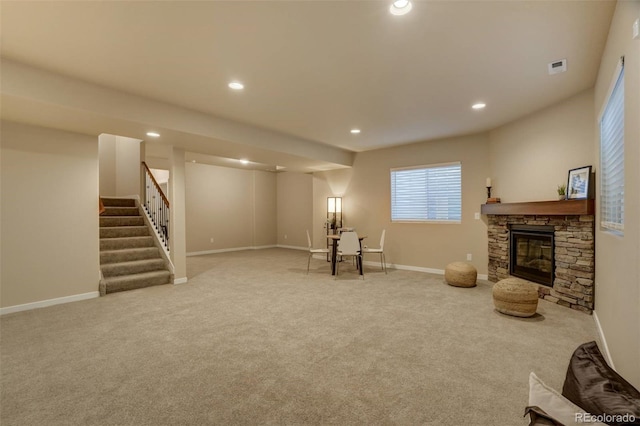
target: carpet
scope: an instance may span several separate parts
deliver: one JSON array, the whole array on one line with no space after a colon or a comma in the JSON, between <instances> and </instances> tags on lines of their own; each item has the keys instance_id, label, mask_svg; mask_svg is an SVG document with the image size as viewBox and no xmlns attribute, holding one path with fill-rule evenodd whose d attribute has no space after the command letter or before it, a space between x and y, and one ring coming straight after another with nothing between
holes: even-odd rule
<instances>
[{"instance_id":1,"label":"carpet","mask_svg":"<svg viewBox=\"0 0 640 426\"><path fill-rule=\"evenodd\" d=\"M100 298L7 315L0 318L0 423L8 425L208 425L221 424L372 425L526 425L523 415L528 395L528 377L531 370L552 387L561 388L569 358L577 345L597 338L592 316L541 300L535 317L525 319L505 316L493 310L490 282L480 281L475 288L458 288L444 284L442 276L391 268L386 275L378 267L366 266L364 281L348 261L340 270L340 276L334 281L327 261L312 258L310 274L306 275L307 252L283 249L268 249L188 257L188 284L153 287L108 295Z\"/></svg>"}]
</instances>

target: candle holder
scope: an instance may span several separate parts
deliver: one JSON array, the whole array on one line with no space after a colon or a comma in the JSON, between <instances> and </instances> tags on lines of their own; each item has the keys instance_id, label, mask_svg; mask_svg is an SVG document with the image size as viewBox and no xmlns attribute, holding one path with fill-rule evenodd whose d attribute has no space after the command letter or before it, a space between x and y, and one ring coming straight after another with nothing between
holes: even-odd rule
<instances>
[{"instance_id":1,"label":"candle holder","mask_svg":"<svg viewBox=\"0 0 640 426\"><path fill-rule=\"evenodd\" d=\"M487 199L490 199L491 197L491 189L492 187L490 186L488 186L486 187L487 191Z\"/></svg>"}]
</instances>

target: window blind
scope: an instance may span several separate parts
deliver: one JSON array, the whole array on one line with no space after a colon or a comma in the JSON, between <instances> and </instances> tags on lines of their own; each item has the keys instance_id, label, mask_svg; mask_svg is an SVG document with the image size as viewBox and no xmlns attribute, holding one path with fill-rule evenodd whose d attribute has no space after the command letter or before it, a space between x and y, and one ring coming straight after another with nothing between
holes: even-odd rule
<instances>
[{"instance_id":1,"label":"window blind","mask_svg":"<svg viewBox=\"0 0 640 426\"><path fill-rule=\"evenodd\" d=\"M426 221L460 222L461 218L461 163L457 163L391 170L391 221L405 221L409 222Z\"/></svg>"},{"instance_id":2,"label":"window blind","mask_svg":"<svg viewBox=\"0 0 640 426\"><path fill-rule=\"evenodd\" d=\"M610 95L600 121L600 163L601 187L600 191L601 219L601 227L620 232L624 231L624 67L621 66L615 85Z\"/></svg>"}]
</instances>

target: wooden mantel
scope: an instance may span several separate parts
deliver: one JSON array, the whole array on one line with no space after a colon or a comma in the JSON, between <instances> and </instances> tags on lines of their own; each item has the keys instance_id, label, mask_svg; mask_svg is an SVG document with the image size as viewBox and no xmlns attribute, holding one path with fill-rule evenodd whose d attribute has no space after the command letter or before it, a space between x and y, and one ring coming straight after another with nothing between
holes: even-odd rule
<instances>
[{"instance_id":1,"label":"wooden mantel","mask_svg":"<svg viewBox=\"0 0 640 426\"><path fill-rule=\"evenodd\" d=\"M595 204L593 199L587 199L585 200L567 200L513 203L499 203L485 204L481 205L481 213L487 215L595 215Z\"/></svg>"}]
</instances>

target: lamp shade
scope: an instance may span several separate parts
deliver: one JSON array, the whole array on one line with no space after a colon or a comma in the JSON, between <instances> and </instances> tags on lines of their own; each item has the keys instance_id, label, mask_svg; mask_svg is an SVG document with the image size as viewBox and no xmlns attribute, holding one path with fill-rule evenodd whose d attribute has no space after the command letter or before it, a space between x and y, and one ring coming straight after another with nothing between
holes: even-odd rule
<instances>
[{"instance_id":1,"label":"lamp shade","mask_svg":"<svg viewBox=\"0 0 640 426\"><path fill-rule=\"evenodd\" d=\"M342 201L341 197L328 197L327 202L327 212L330 213L341 213L342 211Z\"/></svg>"}]
</instances>

